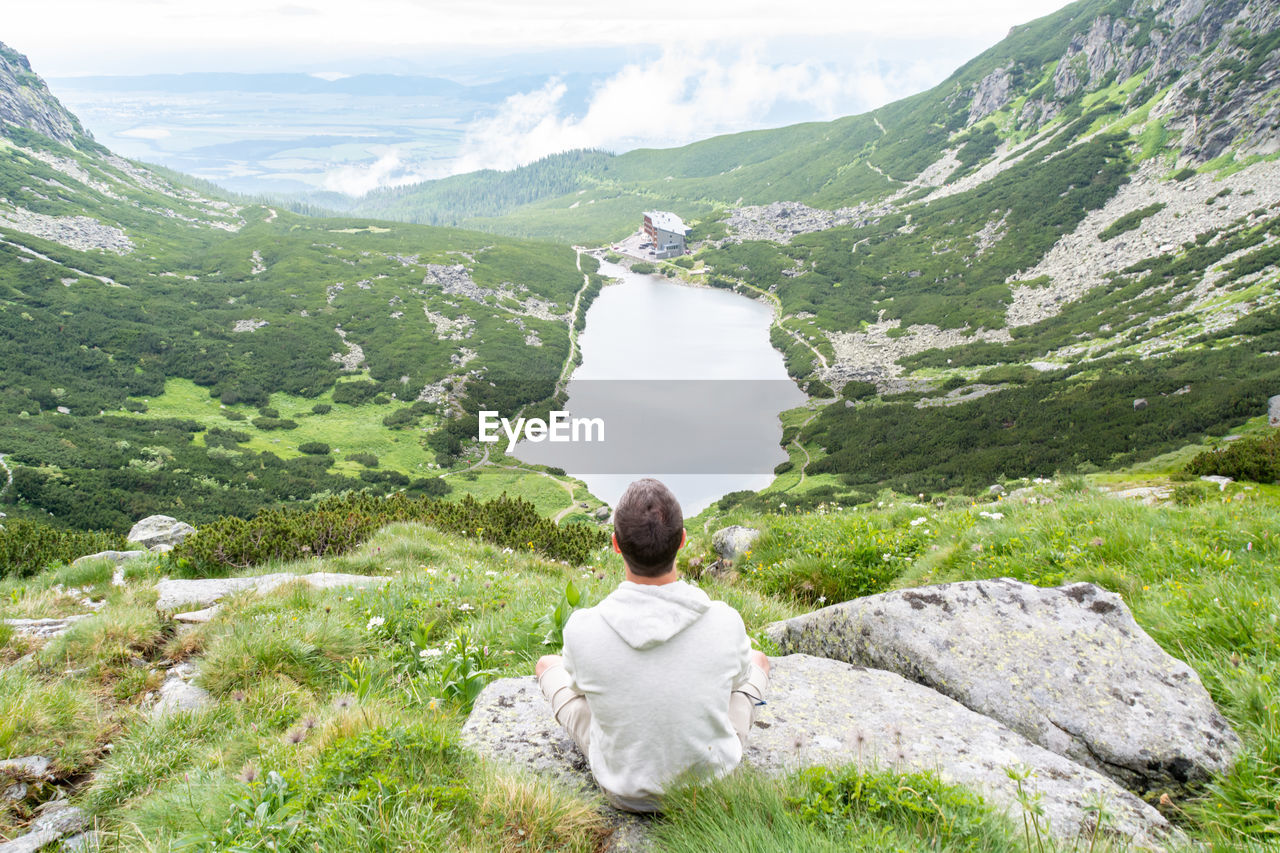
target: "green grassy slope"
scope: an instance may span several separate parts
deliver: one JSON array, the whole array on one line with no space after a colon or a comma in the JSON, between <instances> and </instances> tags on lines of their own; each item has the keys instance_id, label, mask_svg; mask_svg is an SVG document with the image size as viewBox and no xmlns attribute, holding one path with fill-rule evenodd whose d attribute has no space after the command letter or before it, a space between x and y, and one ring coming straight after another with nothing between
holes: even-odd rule
<instances>
[{"instance_id":1,"label":"green grassy slope","mask_svg":"<svg viewBox=\"0 0 1280 853\"><path fill-rule=\"evenodd\" d=\"M545 650L537 620L553 610L570 580L594 603L621 577L618 557L605 549L584 569L407 524L395 524L345 556L257 566L250 571L337 571L393 577L379 592L317 591L298 586L229 599L212 621L183 632L154 608L154 581L173 570L159 554L129 566L124 587L112 587L109 564L63 567L23 581L0 581L0 616L13 619L79 613L83 595L105 604L66 636L45 643L0 634L0 660L9 663L34 650L29 662L0 670L0 744L0 758L43 752L55 758L55 774L106 833L107 849L220 849L231 846L293 850L362 849L595 850L607 832L601 802L479 762L458 744L468 697L493 677L524 674ZM953 500L939 506L885 494L879 507L731 514L716 521L755 524L766 531L735 577L699 583L741 611L749 631L847 595L949 580L1009 576L1044 585L1089 580L1121 594L1142 627L1168 652L1190 663L1245 743L1239 764L1194 796L1157 805L1193 842L1218 849L1263 850L1280 836L1273 804L1280 792L1274 772L1280 741L1276 672L1280 504L1274 490L1237 486L1194 494L1181 505L1153 506L1102 496L1081 481L1033 485L1035 502ZM666 849L722 849L752 838L758 849L840 849L1039 850L1035 837L991 817L968 795L924 778L865 772L840 781L815 770L774 783L740 775L676 801L651 827ZM144 710L145 697L161 683L168 663L199 660L199 681L215 698L210 708L154 720ZM696 526L680 562L709 557L709 536ZM0 837L14 834L26 820L21 810L5 809L0 817ZM902 785L930 795L904 805ZM33 792L29 805L52 793L48 787Z\"/></svg>"}]
</instances>

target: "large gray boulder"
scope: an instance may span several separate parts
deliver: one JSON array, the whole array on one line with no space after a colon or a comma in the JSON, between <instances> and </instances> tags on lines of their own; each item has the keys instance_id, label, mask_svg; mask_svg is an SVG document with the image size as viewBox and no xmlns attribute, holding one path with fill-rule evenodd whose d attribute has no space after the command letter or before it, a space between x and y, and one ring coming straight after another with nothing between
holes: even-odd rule
<instances>
[{"instance_id":1,"label":"large gray boulder","mask_svg":"<svg viewBox=\"0 0 1280 853\"><path fill-rule=\"evenodd\" d=\"M1272 427L1280 427L1280 395L1269 397L1269 425Z\"/></svg>"},{"instance_id":2,"label":"large gray boulder","mask_svg":"<svg viewBox=\"0 0 1280 853\"><path fill-rule=\"evenodd\" d=\"M772 659L771 683L748 744L745 762L774 775L813 765L839 766L854 763L902 770L935 769L945 780L975 788L994 806L1022 822L1016 784L1005 771L1014 766L1029 768L1031 775L1022 785L1032 794L1040 794L1052 836L1068 839L1088 834L1095 823L1087 807L1101 795L1111 818L1108 833L1144 849L1162 850L1170 831L1165 819L1151 807L1104 776L1043 749L999 723L974 712L935 691L891 673L803 655ZM579 789L595 790L585 759L554 720L532 676L502 679L485 687L462 730L463 741L484 757L550 774Z\"/></svg>"},{"instance_id":3,"label":"large gray boulder","mask_svg":"<svg viewBox=\"0 0 1280 853\"><path fill-rule=\"evenodd\" d=\"M1193 669L1164 652L1136 623L1120 597L1085 582L1047 589L1007 579L946 584L896 591L849 601L770 626L767 631L785 653L801 652L896 672L999 721L1043 747L1103 773L1136 791L1179 790L1229 768L1241 744L1209 697Z\"/></svg>"},{"instance_id":4,"label":"large gray boulder","mask_svg":"<svg viewBox=\"0 0 1280 853\"><path fill-rule=\"evenodd\" d=\"M195 532L195 527L165 515L153 515L140 520L131 529L127 537L127 541L140 544L147 548L163 545L172 546L179 544L187 536Z\"/></svg>"},{"instance_id":5,"label":"large gray boulder","mask_svg":"<svg viewBox=\"0 0 1280 853\"><path fill-rule=\"evenodd\" d=\"M366 588L385 584L390 578L386 577L317 572L305 575L297 575L289 573L276 573L258 576L209 579L167 579L159 581L156 586L158 594L156 609L162 611L171 611L186 605L210 606L222 598L233 593L251 589L263 594L289 582L301 581L316 589L341 588L345 587Z\"/></svg>"},{"instance_id":6,"label":"large gray boulder","mask_svg":"<svg viewBox=\"0 0 1280 853\"><path fill-rule=\"evenodd\" d=\"M712 536L712 546L721 559L733 562L738 561L746 552L750 550L761 534L760 530L739 525L733 525L716 531Z\"/></svg>"}]
</instances>

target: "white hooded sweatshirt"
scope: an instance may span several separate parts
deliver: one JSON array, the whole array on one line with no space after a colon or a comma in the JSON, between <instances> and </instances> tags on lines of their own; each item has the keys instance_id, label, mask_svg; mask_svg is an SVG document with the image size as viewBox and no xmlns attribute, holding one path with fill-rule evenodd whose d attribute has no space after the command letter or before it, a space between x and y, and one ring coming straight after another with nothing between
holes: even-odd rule
<instances>
[{"instance_id":1,"label":"white hooded sweatshirt","mask_svg":"<svg viewBox=\"0 0 1280 853\"><path fill-rule=\"evenodd\" d=\"M597 606L574 612L564 629L564 663L572 688L584 694L592 714L588 760L595 778L617 806L633 811L657 811L662 792L677 780L704 781L727 774L741 762L742 747L728 717L730 693L748 681L751 649L740 614L723 602L713 601L701 590L682 581L661 585L644 585L625 581Z\"/></svg>"}]
</instances>

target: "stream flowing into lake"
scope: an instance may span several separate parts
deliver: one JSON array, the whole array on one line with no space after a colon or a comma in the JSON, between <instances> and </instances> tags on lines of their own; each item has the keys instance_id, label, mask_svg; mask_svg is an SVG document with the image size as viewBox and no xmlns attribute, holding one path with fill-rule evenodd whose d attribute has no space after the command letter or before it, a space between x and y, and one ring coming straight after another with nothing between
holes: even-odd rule
<instances>
[{"instance_id":1,"label":"stream flowing into lake","mask_svg":"<svg viewBox=\"0 0 1280 853\"><path fill-rule=\"evenodd\" d=\"M604 440L584 424L576 442L520 442L514 455L527 462L556 466L586 482L592 493L613 506L631 480L654 475L672 488L688 517L696 514L730 491L764 489L773 479L773 468L788 458L780 444L782 429L778 413L804 404L805 396L786 374L782 355L770 346L771 307L729 291L676 284L661 276L633 273L618 265L602 263L601 274L622 281L604 288L587 312L585 329L578 338L583 360L568 383L566 410L573 419L599 419Z\"/></svg>"}]
</instances>

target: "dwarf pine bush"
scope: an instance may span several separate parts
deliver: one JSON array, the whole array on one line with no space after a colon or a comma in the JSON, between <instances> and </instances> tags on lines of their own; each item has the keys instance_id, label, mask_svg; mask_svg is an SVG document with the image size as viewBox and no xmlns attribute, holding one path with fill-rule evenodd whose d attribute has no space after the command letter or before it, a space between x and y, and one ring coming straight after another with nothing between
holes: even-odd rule
<instances>
[{"instance_id":1,"label":"dwarf pine bush","mask_svg":"<svg viewBox=\"0 0 1280 853\"><path fill-rule=\"evenodd\" d=\"M444 531L465 535L515 550L536 550L550 557L577 564L586 561L592 552L608 544L608 535L593 527L572 524L562 527L539 515L532 503L504 495L483 503L467 495L457 502L397 494L381 497L362 492L324 499L308 510L284 509L263 511L251 519L224 517L204 526L172 552L182 572L198 576L223 574L232 569L274 561L342 554L371 536L378 529L393 522L418 521Z\"/></svg>"}]
</instances>

